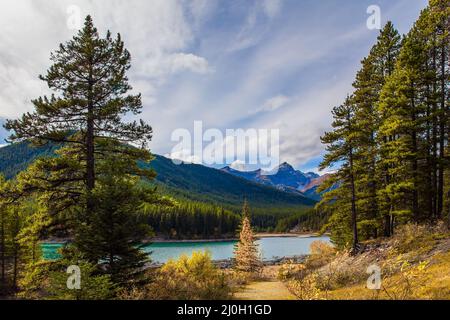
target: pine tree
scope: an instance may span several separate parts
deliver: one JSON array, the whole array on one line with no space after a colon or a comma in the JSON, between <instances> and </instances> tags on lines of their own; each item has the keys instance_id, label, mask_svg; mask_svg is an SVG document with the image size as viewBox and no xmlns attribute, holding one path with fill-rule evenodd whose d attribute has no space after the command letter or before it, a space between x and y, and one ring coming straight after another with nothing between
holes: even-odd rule
<instances>
[{"instance_id":1,"label":"pine tree","mask_svg":"<svg viewBox=\"0 0 450 320\"><path fill-rule=\"evenodd\" d=\"M14 131L10 138L14 142L28 140L38 146L50 142L59 144L56 157L40 158L18 177L20 195L33 195L42 203L41 208L51 216L51 223L43 227L47 235L56 225L62 225L65 233L74 233L75 239L73 246L76 256L82 257L110 276L116 284L124 284L145 262L148 256L138 249L140 242L148 233L148 227L138 218L140 205L144 202L158 203L154 189L143 189L138 187L140 177L151 179L155 176L154 172L139 165L153 159L146 146L151 137L152 129L142 121L127 123L121 120L125 114L138 115L142 109L141 96L127 94L132 89L125 74L130 67L130 55L119 35L113 40L108 30L105 38L101 38L93 24L91 17L87 15L84 26L72 40L60 45L59 49L51 55L52 65L41 79L56 93L49 97L41 97L32 101L35 107L35 112L25 114L18 120L7 120L6 128ZM40 240L42 229L33 234L33 241ZM39 220L40 211L36 211L34 217ZM39 260L33 258L29 263L36 264Z\"/></svg>"},{"instance_id":2,"label":"pine tree","mask_svg":"<svg viewBox=\"0 0 450 320\"><path fill-rule=\"evenodd\" d=\"M254 273L260 271L262 264L259 255L258 245L256 244L250 221L250 212L247 200L244 201L242 216L242 221L239 236L239 241L235 247L234 256L235 254L235 266L237 270L244 272Z\"/></svg>"},{"instance_id":3,"label":"pine tree","mask_svg":"<svg viewBox=\"0 0 450 320\"><path fill-rule=\"evenodd\" d=\"M108 162L102 162L101 166L109 167L108 173L99 175L96 186L91 193L95 201L93 208L94 215L80 211L73 225L74 233L74 240L72 244L75 249L75 253L81 252L84 259L94 265L98 265L98 273L109 275L112 282L117 285L124 285L131 280L137 280L139 272L149 259L148 254L141 250L142 240L152 235L150 226L146 222L142 209L143 204L156 204L160 201L152 188L139 185L139 178L124 174L127 166L127 162L112 159Z\"/></svg>"},{"instance_id":4,"label":"pine tree","mask_svg":"<svg viewBox=\"0 0 450 320\"><path fill-rule=\"evenodd\" d=\"M335 183L340 184L338 188L323 198L318 205L319 209L323 205L327 206L331 202L335 203L329 208L338 209L333 212L334 218L332 217L328 225L334 232L344 227L351 230L352 238L352 248L355 253L358 248L358 236L356 199L355 176L355 170L354 166L357 137L355 133L355 124L354 113L355 109L351 97L347 97L344 103L340 106L335 107L332 112L334 120L332 124L333 131L327 132L321 137L322 143L327 144L326 153L322 162L319 167L322 170L335 164L342 163L341 167L332 176L330 183ZM334 236L337 244L345 245L345 239L339 237L342 233L338 231ZM336 196L336 198L330 198L330 196Z\"/></svg>"},{"instance_id":5,"label":"pine tree","mask_svg":"<svg viewBox=\"0 0 450 320\"><path fill-rule=\"evenodd\" d=\"M338 185L336 189L327 191L316 208L331 215L326 227L332 230L331 238L337 245L344 246L352 239L354 249L357 236L362 239L380 236L378 230L384 224L384 236L391 236L396 225L411 222L433 221L443 218L444 204L450 202L448 141L450 125L449 90L450 69L449 64L450 0L430 0L428 7L422 11L419 18L402 41L390 21L382 30L368 57L363 60L361 70L357 73L352 97L341 107L333 109L333 131L325 134L321 141L328 145L321 169L337 164L342 164L335 174L319 188L318 192L327 190L331 185ZM450 213L447 221L450 226ZM358 215L355 220L356 207Z\"/></svg>"},{"instance_id":6,"label":"pine tree","mask_svg":"<svg viewBox=\"0 0 450 320\"><path fill-rule=\"evenodd\" d=\"M13 141L31 140L38 145L50 142L64 143L66 149L61 151L60 158L42 163L42 169L49 171L62 171L66 176L53 176L52 185L62 186L68 183L79 182L83 184L83 193L87 196L86 210L91 211L94 201L88 197L94 188L97 174L96 163L104 155L131 156L137 159L150 160L150 154L143 149L131 148L123 146L128 143L144 146L151 139L152 129L142 121L126 123L120 117L128 113L137 115L142 107L140 95L126 95L131 89L125 72L130 68L130 55L119 35L113 40L108 30L105 38L100 38L91 18L87 15L84 26L72 40L60 45L59 49L51 55L52 65L45 76L39 76L56 93L49 97L40 97L32 101L35 107L35 113L26 113L18 120L8 120L5 127L15 132L9 138ZM138 168L132 165L130 171Z\"/></svg>"},{"instance_id":7,"label":"pine tree","mask_svg":"<svg viewBox=\"0 0 450 320\"><path fill-rule=\"evenodd\" d=\"M394 216L398 215L402 220L409 219L405 214L417 221L440 218L443 210L444 184L444 173L448 164L445 159L445 146L449 141L444 132L448 122L445 100L448 95L448 71L444 66L448 60L448 43L444 45L439 35L446 33L442 31L444 23L443 13L448 11L448 1L431 1L429 7L423 10L418 20L406 37L393 74L384 86L378 109L384 116L380 131L381 136L389 134L390 140L381 142L381 160L388 168L390 181L380 193L381 197L387 200Z\"/></svg>"},{"instance_id":8,"label":"pine tree","mask_svg":"<svg viewBox=\"0 0 450 320\"><path fill-rule=\"evenodd\" d=\"M355 164L355 182L357 190L357 204L360 209L360 219L359 224L365 237L377 237L381 223L379 217L381 208L378 203L377 191L383 183L386 173L378 164L379 145L377 139L380 123L383 115L378 112L377 105L380 96L380 92L388 76L393 72L400 47L400 37L392 23L388 22L381 31L376 43L372 48L368 57L362 61L362 68L357 74L353 86L355 90L352 97L355 108L355 134L357 134L357 154Z\"/></svg>"}]
</instances>

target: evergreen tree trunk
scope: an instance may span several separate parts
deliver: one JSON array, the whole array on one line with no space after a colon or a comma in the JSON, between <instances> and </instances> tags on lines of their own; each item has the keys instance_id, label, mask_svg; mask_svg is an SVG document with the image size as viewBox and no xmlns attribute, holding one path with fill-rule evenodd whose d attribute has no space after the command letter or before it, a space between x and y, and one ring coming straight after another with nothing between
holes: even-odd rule
<instances>
[{"instance_id":1,"label":"evergreen tree trunk","mask_svg":"<svg viewBox=\"0 0 450 320\"><path fill-rule=\"evenodd\" d=\"M445 151L445 135L446 113L446 105L445 70L445 42L443 41L441 52L441 61L440 65L441 69L441 105L441 113L439 126L440 124L439 132L440 136L439 143L439 169L438 176L437 213L437 218L441 218L443 211L444 182L445 158L444 159Z\"/></svg>"},{"instance_id":2,"label":"evergreen tree trunk","mask_svg":"<svg viewBox=\"0 0 450 320\"><path fill-rule=\"evenodd\" d=\"M356 204L356 200L355 185L354 181L353 160L353 151L351 145L350 148L349 155L350 173L351 195L351 218L353 237L352 249L356 254L358 243L357 219Z\"/></svg>"},{"instance_id":3,"label":"evergreen tree trunk","mask_svg":"<svg viewBox=\"0 0 450 320\"><path fill-rule=\"evenodd\" d=\"M13 275L12 284L13 288L17 288L18 269L18 264L19 250L19 246L17 243L14 246L13 259Z\"/></svg>"},{"instance_id":4,"label":"evergreen tree trunk","mask_svg":"<svg viewBox=\"0 0 450 320\"><path fill-rule=\"evenodd\" d=\"M390 237L391 235L391 215L392 205L389 210L390 211L389 214L385 215L384 220L384 236L386 237Z\"/></svg>"},{"instance_id":5,"label":"evergreen tree trunk","mask_svg":"<svg viewBox=\"0 0 450 320\"><path fill-rule=\"evenodd\" d=\"M93 206L91 196L91 192L95 186L95 157L94 134L94 114L93 97L92 90L93 92L92 65L92 55L89 59L89 73L88 77L87 110L87 119L86 146L86 171L87 205L87 212L91 212Z\"/></svg>"},{"instance_id":6,"label":"evergreen tree trunk","mask_svg":"<svg viewBox=\"0 0 450 320\"><path fill-rule=\"evenodd\" d=\"M433 121L432 125L433 143L433 178L433 210L431 218L437 217L438 209L438 156L438 143L439 145L438 136L438 108L436 98L437 100L437 81L434 76L433 83ZM433 47L432 56L432 64L433 70L437 70L437 58L436 47ZM432 41L436 41L435 37Z\"/></svg>"},{"instance_id":7,"label":"evergreen tree trunk","mask_svg":"<svg viewBox=\"0 0 450 320\"><path fill-rule=\"evenodd\" d=\"M93 131L94 125L92 115L92 105L88 111L87 131L86 138L86 171L87 205L87 212L91 212L93 204L92 205L91 192L95 186L95 174L94 141L94 129Z\"/></svg>"},{"instance_id":8,"label":"evergreen tree trunk","mask_svg":"<svg viewBox=\"0 0 450 320\"><path fill-rule=\"evenodd\" d=\"M418 222L418 196L417 175L418 167L417 154L418 150L417 143L417 133L415 129L416 117L415 102L415 98L414 83L411 82L411 108L412 110L411 119L413 123L413 127L411 135L412 141L412 148L413 156L412 167L413 181L412 210L414 219Z\"/></svg>"},{"instance_id":9,"label":"evergreen tree trunk","mask_svg":"<svg viewBox=\"0 0 450 320\"><path fill-rule=\"evenodd\" d=\"M392 204L391 200L387 194L388 200L387 198L387 203L389 203L389 211L388 213L384 215L384 237L390 237L391 233L390 231L391 227L391 218ZM385 177L384 175L385 181L385 185L389 185L390 184L389 167L387 164L384 169L385 171ZM388 141L388 137L383 137L383 144L387 144Z\"/></svg>"},{"instance_id":10,"label":"evergreen tree trunk","mask_svg":"<svg viewBox=\"0 0 450 320\"><path fill-rule=\"evenodd\" d=\"M449 230L450 228L450 188L447 194L447 198L449 203L448 208L448 217L447 226Z\"/></svg>"}]
</instances>

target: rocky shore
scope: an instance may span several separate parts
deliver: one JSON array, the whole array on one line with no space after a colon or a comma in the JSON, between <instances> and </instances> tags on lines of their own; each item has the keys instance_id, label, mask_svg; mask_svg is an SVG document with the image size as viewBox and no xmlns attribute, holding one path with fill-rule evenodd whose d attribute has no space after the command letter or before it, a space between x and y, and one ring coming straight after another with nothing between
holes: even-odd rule
<instances>
[{"instance_id":1,"label":"rocky shore","mask_svg":"<svg viewBox=\"0 0 450 320\"><path fill-rule=\"evenodd\" d=\"M298 256L282 257L275 257L269 260L263 260L263 266L270 266L281 265L289 262L298 263L303 263L308 255L296 255ZM221 260L214 260L212 263L221 269L228 269L232 268L234 263L234 259L225 259ZM158 268L164 264L160 262L151 262L144 268Z\"/></svg>"}]
</instances>

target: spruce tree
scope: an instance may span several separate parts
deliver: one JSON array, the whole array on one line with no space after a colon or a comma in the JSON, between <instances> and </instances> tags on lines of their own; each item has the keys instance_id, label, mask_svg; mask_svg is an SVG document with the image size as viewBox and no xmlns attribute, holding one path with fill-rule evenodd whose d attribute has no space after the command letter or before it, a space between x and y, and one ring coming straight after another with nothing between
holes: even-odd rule
<instances>
[{"instance_id":1,"label":"spruce tree","mask_svg":"<svg viewBox=\"0 0 450 320\"><path fill-rule=\"evenodd\" d=\"M240 227L239 240L234 250L235 262L235 268L239 271L251 273L259 272L262 266L261 259L260 261L258 246L255 241L256 241L252 230L250 216L250 212L247 200L245 200L243 206L241 228Z\"/></svg>"}]
</instances>

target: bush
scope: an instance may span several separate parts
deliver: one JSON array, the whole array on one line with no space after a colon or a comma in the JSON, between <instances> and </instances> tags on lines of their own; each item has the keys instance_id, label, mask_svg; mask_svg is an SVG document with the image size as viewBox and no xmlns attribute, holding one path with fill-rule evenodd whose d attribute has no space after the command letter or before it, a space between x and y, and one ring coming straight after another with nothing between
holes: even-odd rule
<instances>
[{"instance_id":1,"label":"bush","mask_svg":"<svg viewBox=\"0 0 450 320\"><path fill-rule=\"evenodd\" d=\"M288 288L298 299L303 300L315 300L323 298L323 293L319 287L318 282L317 283L319 277L318 273L313 272L313 273L307 275L301 280L292 280L287 283Z\"/></svg>"},{"instance_id":2,"label":"bush","mask_svg":"<svg viewBox=\"0 0 450 320\"><path fill-rule=\"evenodd\" d=\"M191 257L184 255L175 261L173 260L168 261L161 269L157 271L154 281L147 287L147 298L153 299L174 300L208 300L225 299L229 298L231 291L224 273L219 269L213 265L210 253L206 252L194 252Z\"/></svg>"},{"instance_id":3,"label":"bush","mask_svg":"<svg viewBox=\"0 0 450 320\"><path fill-rule=\"evenodd\" d=\"M332 261L336 254L336 249L331 245L325 242L321 241L313 241L310 246L310 251L311 253L306 260L305 264L308 269L316 269L321 267Z\"/></svg>"},{"instance_id":4,"label":"bush","mask_svg":"<svg viewBox=\"0 0 450 320\"><path fill-rule=\"evenodd\" d=\"M443 223L440 222L434 225L430 225L408 224L400 226L396 232L393 239L394 243L394 248L400 253L404 253L417 250L421 253L425 253L433 248L437 240L449 237L448 231L446 231Z\"/></svg>"},{"instance_id":5,"label":"bush","mask_svg":"<svg viewBox=\"0 0 450 320\"><path fill-rule=\"evenodd\" d=\"M68 277L71 275L66 272L67 264L59 262L55 271L51 271L48 278L49 282L47 290L48 294L47 298L55 300L99 300L112 299L114 296L114 286L109 275L104 275L98 274L98 270L96 266L84 261L77 261L76 266L80 268L80 289L69 289L67 285Z\"/></svg>"},{"instance_id":6,"label":"bush","mask_svg":"<svg viewBox=\"0 0 450 320\"><path fill-rule=\"evenodd\" d=\"M382 285L382 289L389 299L398 300L407 300L419 298L420 289L424 287L424 281L427 275L428 261L423 261L417 264L413 265L399 256L397 260L387 263L385 263L383 267L388 270L387 275L383 277ZM391 271L389 273L389 269L399 270L395 274ZM389 274L393 274L393 276L388 276Z\"/></svg>"}]
</instances>

